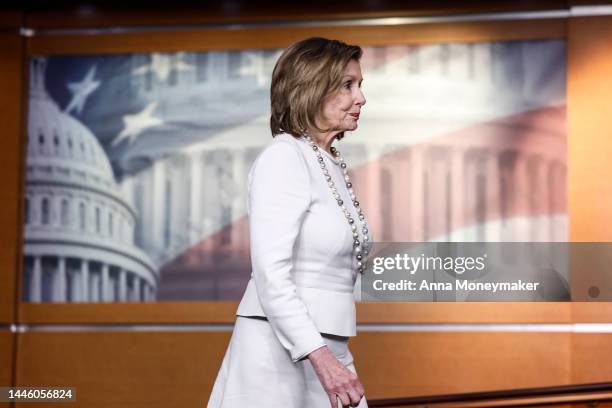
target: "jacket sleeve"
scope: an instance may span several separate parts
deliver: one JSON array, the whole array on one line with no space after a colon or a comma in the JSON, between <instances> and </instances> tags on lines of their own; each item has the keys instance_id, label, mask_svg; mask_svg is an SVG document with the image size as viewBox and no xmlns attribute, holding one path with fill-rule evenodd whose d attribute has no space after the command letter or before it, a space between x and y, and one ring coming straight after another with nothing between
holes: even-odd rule
<instances>
[{"instance_id":1,"label":"jacket sleeve","mask_svg":"<svg viewBox=\"0 0 612 408\"><path fill-rule=\"evenodd\" d=\"M302 222L311 201L309 178L303 156L291 142L280 141L267 147L257 159L250 173L248 203L250 229L251 259L254 279L260 304L279 341L290 353L294 363L325 344L297 291L291 275L292 269L293 248Z\"/></svg>"}]
</instances>

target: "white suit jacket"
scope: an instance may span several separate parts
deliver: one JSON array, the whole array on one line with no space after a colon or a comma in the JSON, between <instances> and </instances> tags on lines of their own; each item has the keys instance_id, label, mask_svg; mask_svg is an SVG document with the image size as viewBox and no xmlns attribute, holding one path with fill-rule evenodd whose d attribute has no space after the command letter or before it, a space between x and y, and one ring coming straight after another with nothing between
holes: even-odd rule
<instances>
[{"instance_id":1,"label":"white suit jacket","mask_svg":"<svg viewBox=\"0 0 612 408\"><path fill-rule=\"evenodd\" d=\"M356 332L355 303L353 292L357 274L352 254L353 238L349 225L332 194L318 162L316 154L307 142L286 134L275 137L254 162L248 177L247 211L249 215L252 275L236 313L240 316L266 316L282 345L290 352L293 361L297 361L314 350L325 345L320 332L342 336L354 336ZM358 225L356 214L339 165L331 155L321 149L326 165L343 200Z\"/></svg>"}]
</instances>

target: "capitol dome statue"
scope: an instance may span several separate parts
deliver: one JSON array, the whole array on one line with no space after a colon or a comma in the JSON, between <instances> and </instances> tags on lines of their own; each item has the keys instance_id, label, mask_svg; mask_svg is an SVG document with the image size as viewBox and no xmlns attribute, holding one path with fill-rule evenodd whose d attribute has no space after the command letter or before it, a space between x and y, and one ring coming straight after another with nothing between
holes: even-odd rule
<instances>
[{"instance_id":1,"label":"capitol dome statue","mask_svg":"<svg viewBox=\"0 0 612 408\"><path fill-rule=\"evenodd\" d=\"M45 89L45 59L36 57L31 60L24 226L24 273L22 297L27 302L96 302L155 301L160 274L148 256L134 244L134 232L137 214L120 194L109 160L94 134L83 124L67 113L61 111Z\"/></svg>"}]
</instances>

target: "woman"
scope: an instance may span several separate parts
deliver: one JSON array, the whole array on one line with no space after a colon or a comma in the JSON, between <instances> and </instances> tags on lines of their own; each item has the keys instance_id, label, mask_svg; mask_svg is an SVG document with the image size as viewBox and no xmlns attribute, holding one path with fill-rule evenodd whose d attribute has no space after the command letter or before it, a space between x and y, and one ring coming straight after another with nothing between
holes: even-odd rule
<instances>
[{"instance_id":1,"label":"woman","mask_svg":"<svg viewBox=\"0 0 612 408\"><path fill-rule=\"evenodd\" d=\"M363 387L356 375L352 356L348 348L348 338L356 334L353 290L358 273L363 272L371 240L364 215L354 194L346 163L331 143L344 136L344 132L355 130L365 100L360 88L362 79L359 62L362 52L359 47L321 38L310 38L292 45L279 58L273 72L271 86L271 129L274 139L257 158L249 174L248 206L251 244L252 275L237 311L237 318L232 337L213 388L208 408L230 407L303 408L349 406L367 407Z\"/></svg>"}]
</instances>

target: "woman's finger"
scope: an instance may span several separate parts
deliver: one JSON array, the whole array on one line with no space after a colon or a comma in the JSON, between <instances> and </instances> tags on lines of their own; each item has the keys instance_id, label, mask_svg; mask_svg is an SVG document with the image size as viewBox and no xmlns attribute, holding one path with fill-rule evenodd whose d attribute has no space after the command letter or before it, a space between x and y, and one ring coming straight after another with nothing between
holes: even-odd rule
<instances>
[{"instance_id":1,"label":"woman's finger","mask_svg":"<svg viewBox=\"0 0 612 408\"><path fill-rule=\"evenodd\" d=\"M328 397L330 401L331 408L338 408L338 399L335 393L328 393Z\"/></svg>"},{"instance_id":2,"label":"woman's finger","mask_svg":"<svg viewBox=\"0 0 612 408\"><path fill-rule=\"evenodd\" d=\"M348 394L350 399L350 406L352 407L356 407L359 403L361 399L361 395L355 389L351 389Z\"/></svg>"},{"instance_id":3,"label":"woman's finger","mask_svg":"<svg viewBox=\"0 0 612 408\"><path fill-rule=\"evenodd\" d=\"M336 394L341 403L341 406L344 407L350 406L351 401L350 400L349 396L345 392L341 392L343 393Z\"/></svg>"},{"instance_id":4,"label":"woman's finger","mask_svg":"<svg viewBox=\"0 0 612 408\"><path fill-rule=\"evenodd\" d=\"M359 381L356 388L357 392L359 393L362 398L365 392L364 388L360 381Z\"/></svg>"}]
</instances>

